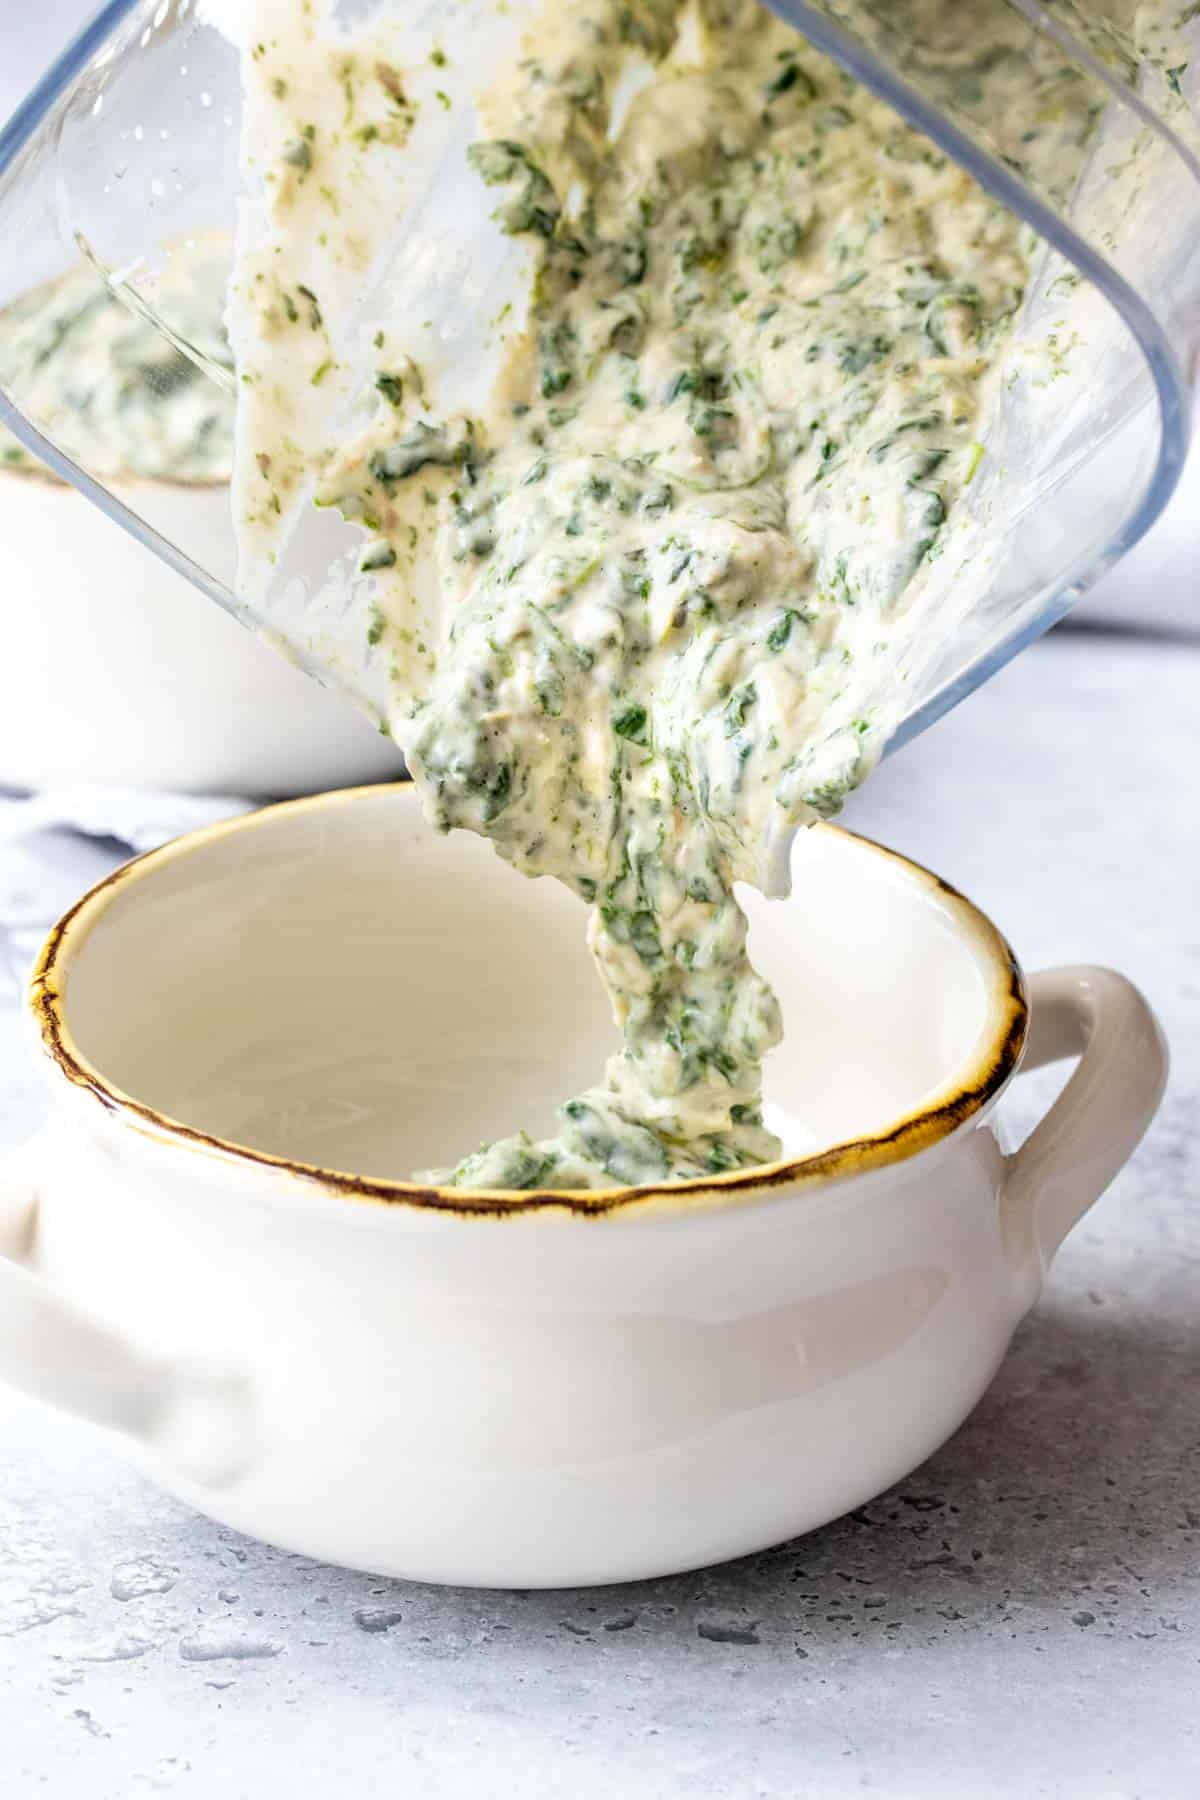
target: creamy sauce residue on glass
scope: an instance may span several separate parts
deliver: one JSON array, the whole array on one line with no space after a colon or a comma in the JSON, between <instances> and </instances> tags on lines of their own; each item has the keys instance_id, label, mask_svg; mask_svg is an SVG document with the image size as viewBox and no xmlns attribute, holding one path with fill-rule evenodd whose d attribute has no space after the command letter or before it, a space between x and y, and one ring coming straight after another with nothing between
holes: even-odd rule
<instances>
[{"instance_id":1,"label":"creamy sauce residue on glass","mask_svg":"<svg viewBox=\"0 0 1200 1800\"><path fill-rule=\"evenodd\" d=\"M508 357L496 394L472 416L441 416L428 405L420 367L377 338L375 415L350 444L329 441L318 497L367 530L361 566L380 580L371 644L397 668L396 732L433 823L479 831L521 872L563 880L589 905L589 941L624 1041L595 1087L563 1104L555 1138L511 1137L473 1152L440 1179L471 1187L600 1187L684 1179L762 1164L782 1151L762 1119L762 1061L781 1035L778 1003L749 961L737 880L783 894L794 829L833 814L872 765L903 707L896 672L915 632L939 633L938 565L975 468L1005 340L1025 289L1034 239L950 161L752 0L684 9L666 0L549 8L516 66L483 105L472 167L494 193L499 223L534 247L537 268L529 328ZM297 385L325 380L319 285L312 272L311 208L358 205L335 186L339 142L361 163L393 112L392 154L412 117L402 70L373 52L342 90L327 51L306 66L295 38L249 56L247 79L279 112L277 244L239 271L231 317L243 381L255 382L253 343L293 332ZM298 461L286 409L257 393L238 491L244 523L282 515ZM435 559L445 604L440 642L415 633L394 601L417 557ZM306 281L289 286L288 217L308 224ZM649 72L635 93L620 92L631 43ZM288 107L302 65L304 114Z\"/></svg>"},{"instance_id":2,"label":"creamy sauce residue on glass","mask_svg":"<svg viewBox=\"0 0 1200 1800\"><path fill-rule=\"evenodd\" d=\"M197 486L228 482L232 471L235 404L206 377L203 365L178 351L151 317L132 310L86 262L23 296L0 313L0 384L49 438L97 479L153 479ZM232 369L232 360L222 322L231 251L227 240L204 239L175 251L165 275L152 289L155 304L202 359ZM0 427L0 470L49 473L18 441Z\"/></svg>"}]
</instances>

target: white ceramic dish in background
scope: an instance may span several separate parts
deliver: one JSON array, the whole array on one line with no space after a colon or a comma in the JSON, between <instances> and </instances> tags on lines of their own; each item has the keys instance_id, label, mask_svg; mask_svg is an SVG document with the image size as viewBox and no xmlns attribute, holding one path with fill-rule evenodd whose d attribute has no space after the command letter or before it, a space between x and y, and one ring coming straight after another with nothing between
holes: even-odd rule
<instances>
[{"instance_id":1,"label":"white ceramic dish in background","mask_svg":"<svg viewBox=\"0 0 1200 1800\"><path fill-rule=\"evenodd\" d=\"M1097 583L1067 620L1068 627L1104 624L1138 632L1168 631L1200 637L1200 456L1193 455L1184 466L1175 492L1153 529ZM1136 470L1129 468L1130 483L1136 480Z\"/></svg>"},{"instance_id":2,"label":"white ceramic dish in background","mask_svg":"<svg viewBox=\"0 0 1200 1800\"><path fill-rule=\"evenodd\" d=\"M795 869L802 900L753 908L756 957L780 991L791 1034L769 1063L769 1091L797 1161L681 1187L576 1195L468 1195L387 1180L518 1122L545 1129L553 1103L593 1078L613 1034L583 943L582 908L552 882L523 883L468 834L435 840L409 791L396 786L301 801L192 835L119 871L76 907L49 939L30 993L53 1103L49 1127L0 1174L9 1263L0 1262L0 1372L28 1391L127 1435L163 1483L232 1526L318 1557L428 1581L526 1586L610 1582L700 1565L785 1539L864 1501L919 1463L957 1427L984 1392L1060 1241L1129 1156L1159 1103L1166 1056L1152 1013L1124 979L1097 969L1060 970L1023 982L1004 940L969 903L911 864L830 827L800 836ZM995 1106L1017 1067L1082 1058L1052 1110L1015 1156L997 1140Z\"/></svg>"},{"instance_id":3,"label":"white ceramic dish in background","mask_svg":"<svg viewBox=\"0 0 1200 1800\"><path fill-rule=\"evenodd\" d=\"M37 475L0 472L0 540L4 544L3 653L0 657L0 786L37 788L83 780L203 793L276 797L388 777L400 770L399 752L340 697L324 692L146 551L74 491ZM226 490L154 484L155 518L186 517L190 531L206 530L215 545L233 544Z\"/></svg>"}]
</instances>

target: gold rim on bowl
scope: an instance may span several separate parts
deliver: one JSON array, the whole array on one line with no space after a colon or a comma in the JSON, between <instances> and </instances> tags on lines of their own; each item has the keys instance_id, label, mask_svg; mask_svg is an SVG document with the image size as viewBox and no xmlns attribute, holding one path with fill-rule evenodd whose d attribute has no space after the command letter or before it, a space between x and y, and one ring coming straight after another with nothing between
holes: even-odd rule
<instances>
[{"instance_id":1,"label":"gold rim on bowl","mask_svg":"<svg viewBox=\"0 0 1200 1800\"><path fill-rule=\"evenodd\" d=\"M75 1043L67 1023L64 987L69 964L113 900L144 876L218 838L255 828L258 822L279 812L330 807L410 785L403 782L364 785L279 803L195 830L128 862L93 886L55 925L37 959L28 996L46 1054L69 1081L134 1128L155 1138L285 1172L338 1197L473 1217L510 1217L553 1209L591 1218L634 1210L674 1211L761 1199L782 1190L808 1189L905 1161L947 1138L998 1096L1018 1067L1028 1031L1028 1008L1021 970L1011 946L987 916L962 894L925 867L873 841L829 824L810 828L847 837L899 865L946 904L994 970L990 1026L970 1063L951 1081L877 1133L838 1143L816 1153L730 1173L656 1185L583 1190L462 1190L352 1174L250 1148L191 1127L143 1103L106 1080Z\"/></svg>"}]
</instances>

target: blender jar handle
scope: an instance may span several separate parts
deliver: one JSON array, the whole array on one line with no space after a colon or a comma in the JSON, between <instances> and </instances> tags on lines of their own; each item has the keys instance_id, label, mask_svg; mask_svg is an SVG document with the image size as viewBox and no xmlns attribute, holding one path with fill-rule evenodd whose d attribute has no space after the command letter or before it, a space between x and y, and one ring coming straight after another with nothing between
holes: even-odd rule
<instances>
[{"instance_id":1,"label":"blender jar handle","mask_svg":"<svg viewBox=\"0 0 1200 1800\"><path fill-rule=\"evenodd\" d=\"M186 1481L206 1486L224 1485L243 1473L250 1460L254 1433L253 1395L247 1376L209 1356L168 1356L106 1325L57 1291L28 1264L36 1235L38 1139L0 1164L0 1380L73 1416L117 1432L138 1443Z\"/></svg>"},{"instance_id":2,"label":"blender jar handle","mask_svg":"<svg viewBox=\"0 0 1200 1800\"><path fill-rule=\"evenodd\" d=\"M1030 979L1031 1022L1022 1073L1075 1056L1079 1063L1053 1106L1011 1158L1004 1190L1004 1212L1019 1266L1030 1274L1035 1291L1060 1244L1127 1162L1155 1115L1167 1081L1168 1051L1157 1019L1140 991L1123 976L1098 966L1070 966L1035 973Z\"/></svg>"}]
</instances>

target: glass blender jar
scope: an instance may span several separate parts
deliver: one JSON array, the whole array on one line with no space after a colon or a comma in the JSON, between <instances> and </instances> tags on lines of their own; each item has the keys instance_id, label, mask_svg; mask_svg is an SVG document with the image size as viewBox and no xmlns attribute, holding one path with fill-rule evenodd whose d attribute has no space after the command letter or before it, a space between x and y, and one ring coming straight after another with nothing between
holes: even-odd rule
<instances>
[{"instance_id":1,"label":"glass blender jar","mask_svg":"<svg viewBox=\"0 0 1200 1800\"><path fill-rule=\"evenodd\" d=\"M1016 333L1018 347L1068 330L1079 347L1051 389L1015 382L990 426L987 459L965 502L993 551L977 559L954 632L914 671L894 748L935 720L1053 623L1147 530L1171 496L1186 454L1200 327L1200 148L1189 102L1200 77L1200 9L1155 0L773 0L774 10L907 118L1036 231L1042 245ZM239 5L213 0L108 0L0 135L0 314L22 295L85 260L123 302L151 320L164 341L164 380L177 357L228 393L234 372L195 337L172 298L180 246L233 237L239 205ZM0 423L143 543L320 680L334 683L380 720L387 718L386 672L368 655L368 588L353 578L354 550L342 521L310 509L265 591L239 593L231 533L207 529L148 484L133 505L29 378L0 379ZM443 41L455 48L435 78L454 95L454 108L433 108L410 199L373 281L376 305L432 309L465 383L483 377L478 307L505 255L487 195L458 189L446 205L446 172L472 139L472 97L536 15L532 0L467 0L413 7L389 0L416 50ZM1064 148L1062 156L1029 154L1030 118Z\"/></svg>"}]
</instances>

